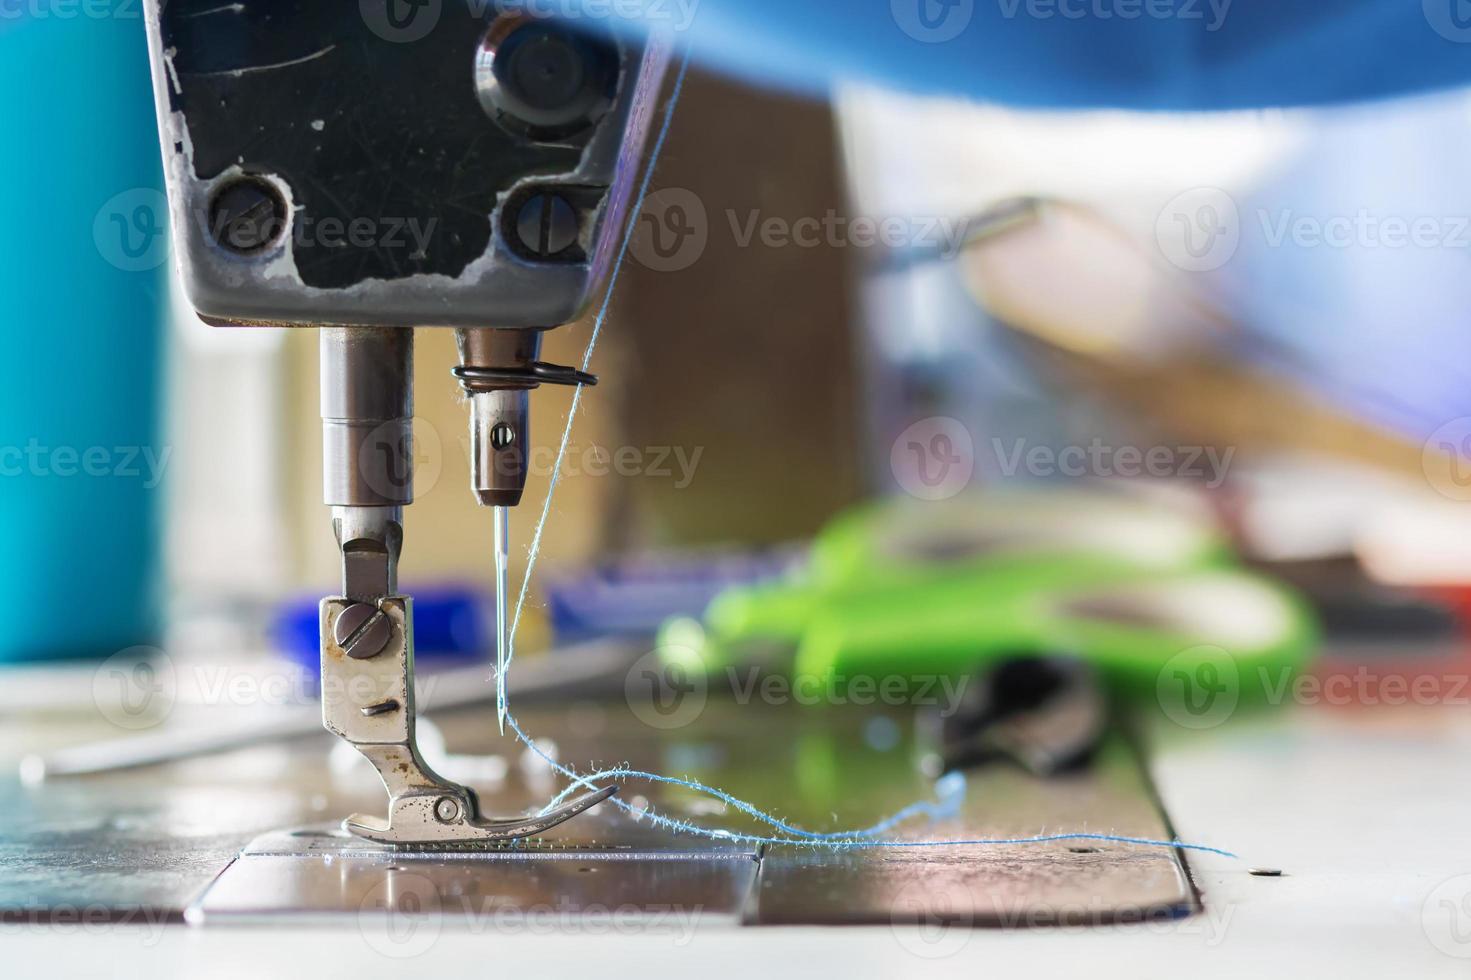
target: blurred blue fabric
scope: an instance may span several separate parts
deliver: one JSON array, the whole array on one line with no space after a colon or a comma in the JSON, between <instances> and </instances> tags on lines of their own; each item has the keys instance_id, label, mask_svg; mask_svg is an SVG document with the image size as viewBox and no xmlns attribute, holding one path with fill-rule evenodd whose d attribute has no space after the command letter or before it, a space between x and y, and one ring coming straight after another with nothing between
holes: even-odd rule
<instances>
[{"instance_id":1,"label":"blurred blue fabric","mask_svg":"<svg viewBox=\"0 0 1471 980\"><path fill-rule=\"evenodd\" d=\"M1471 113L1455 89L1471 84L1471 2L1464 0L770 0L641 0L646 22L674 28L692 43L696 60L754 83L823 95L833 83L851 79L918 94L941 94L1032 109L1106 108L1151 111L1201 111L1283 107L1327 107L1400 97L1392 109L1314 113L1304 145L1266 185L1240 194L1241 252L1228 267L1203 275L1262 343L1242 351L1365 419L1419 440L1451 419L1471 415L1471 272L1467 259L1471 206L1461 174L1471 162ZM1330 226L1364 214L1371 224L1342 246L1273 241L1273 228L1300 218ZM1429 247L1390 247L1375 239L1373 221L1412 221L1429 216L1441 239ZM591 10L608 0L576 0Z\"/></svg>"},{"instance_id":2,"label":"blurred blue fabric","mask_svg":"<svg viewBox=\"0 0 1471 980\"><path fill-rule=\"evenodd\" d=\"M1378 98L1465 84L1471 79L1471 5L1467 0L928 0L636 0L644 21L671 28L693 41L697 59L762 85L821 91L834 79L861 79L915 92L944 92L1028 107L1115 107L1153 109L1211 109L1320 104ZM589 13L609 10L611 0L572 0Z\"/></svg>"},{"instance_id":3,"label":"blurred blue fabric","mask_svg":"<svg viewBox=\"0 0 1471 980\"><path fill-rule=\"evenodd\" d=\"M1390 112L1349 112L1318 115L1302 148L1240 204L1241 246L1234 260L1217 274L1219 290L1242 323L1270 341L1271 353L1258 352L1260 359L1364 420L1422 441L1450 421L1471 415L1471 190L1460 176L1471 164L1471 106L1463 96L1440 96L1407 101ZM1425 229L1419 242L1404 233L1406 227ZM1299 221L1312 237L1294 241Z\"/></svg>"}]
</instances>

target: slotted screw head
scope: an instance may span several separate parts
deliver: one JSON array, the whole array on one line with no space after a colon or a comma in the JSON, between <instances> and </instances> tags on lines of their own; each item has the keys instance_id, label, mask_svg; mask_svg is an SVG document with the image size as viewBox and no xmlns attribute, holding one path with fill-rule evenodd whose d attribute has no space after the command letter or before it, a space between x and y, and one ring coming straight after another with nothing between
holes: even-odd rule
<instances>
[{"instance_id":1,"label":"slotted screw head","mask_svg":"<svg viewBox=\"0 0 1471 980\"><path fill-rule=\"evenodd\" d=\"M350 658L362 660L369 659L380 653L387 645L392 635L392 625L387 615L375 607L359 602L348 607L339 614L334 627L334 640Z\"/></svg>"}]
</instances>

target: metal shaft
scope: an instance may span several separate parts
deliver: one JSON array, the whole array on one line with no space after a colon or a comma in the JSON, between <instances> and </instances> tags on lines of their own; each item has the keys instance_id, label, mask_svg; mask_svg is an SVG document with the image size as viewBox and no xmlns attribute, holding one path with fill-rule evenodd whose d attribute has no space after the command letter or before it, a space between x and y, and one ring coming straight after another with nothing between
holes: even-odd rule
<instances>
[{"instance_id":1,"label":"metal shaft","mask_svg":"<svg viewBox=\"0 0 1471 980\"><path fill-rule=\"evenodd\" d=\"M343 596L365 602L397 593L397 562L402 546L402 507L413 501L412 383L413 345L411 329L327 328L320 329L321 412L323 423L324 502L333 508L334 528L342 553Z\"/></svg>"}]
</instances>

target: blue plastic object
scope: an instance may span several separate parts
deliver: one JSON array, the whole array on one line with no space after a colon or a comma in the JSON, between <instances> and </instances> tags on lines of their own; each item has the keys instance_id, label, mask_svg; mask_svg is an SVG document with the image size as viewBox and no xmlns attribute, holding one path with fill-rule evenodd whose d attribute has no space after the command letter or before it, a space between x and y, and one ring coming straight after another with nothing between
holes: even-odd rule
<instances>
[{"instance_id":1,"label":"blue plastic object","mask_svg":"<svg viewBox=\"0 0 1471 980\"><path fill-rule=\"evenodd\" d=\"M415 660L431 661L490 662L493 645L493 615L488 608L490 597L477 589L467 586L448 585L405 589L404 593L413 597ZM280 608L271 627L271 640L281 654L306 668L315 676L319 666L319 596L309 596L289 601Z\"/></svg>"},{"instance_id":2,"label":"blue plastic object","mask_svg":"<svg viewBox=\"0 0 1471 980\"><path fill-rule=\"evenodd\" d=\"M631 5L637 16L612 18L613 24L668 27L693 44L696 60L761 84L823 93L834 80L859 79L913 91L954 94L1022 106L1163 109L1224 109L1349 102L1465 85L1471 81L1471 11L1463 0L933 0L648 0ZM608 20L608 0L573 0L582 16Z\"/></svg>"},{"instance_id":3,"label":"blue plastic object","mask_svg":"<svg viewBox=\"0 0 1471 980\"><path fill-rule=\"evenodd\" d=\"M141 4L67 5L19 4L0 24L0 326L4 339L5 383L0 385L0 562L7 591L6 629L0 632L0 662L102 656L156 640L160 621L159 519L170 450L160 438L159 412L167 250L166 217Z\"/></svg>"},{"instance_id":4,"label":"blue plastic object","mask_svg":"<svg viewBox=\"0 0 1471 980\"><path fill-rule=\"evenodd\" d=\"M669 552L638 555L548 580L545 586L547 609L557 642L570 643L594 638L618 636L652 637L669 618L700 616L715 598L730 588L769 582L787 575L805 559L805 549L787 547L765 552Z\"/></svg>"}]
</instances>

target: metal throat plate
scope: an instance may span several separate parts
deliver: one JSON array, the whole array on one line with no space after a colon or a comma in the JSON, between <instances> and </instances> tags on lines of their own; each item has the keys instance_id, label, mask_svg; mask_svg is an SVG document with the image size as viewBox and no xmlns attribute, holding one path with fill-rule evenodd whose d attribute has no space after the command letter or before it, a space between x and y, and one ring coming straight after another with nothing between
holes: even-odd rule
<instances>
[{"instance_id":1,"label":"metal throat plate","mask_svg":"<svg viewBox=\"0 0 1471 980\"><path fill-rule=\"evenodd\" d=\"M504 845L449 848L388 846L356 839L330 826L260 836L189 906L188 920L209 924L432 913L436 922L483 929L531 914L594 918L616 912L626 920L720 924L891 924L940 920L969 926L1010 928L1094 925L1186 916L1199 909L1195 893L1179 854L1168 849L1089 841L974 847L846 850L757 845L671 833L607 804L533 840ZM715 765L701 777L752 799L780 799L784 816L815 830L835 829L831 791L842 801L842 826L872 822L924 794L925 779L915 774L913 743L878 750L864 744L860 713L814 719L810 713L740 706L740 724L725 706L711 704L697 724L663 736L610 710L600 741L633 764L671 772L682 764ZM1004 838L1071 826L1157 839L1171 836L1133 748L1115 735L1088 772L1046 780L1000 765L969 773L966 801L956 819L908 827L910 839ZM656 791L630 785L621 799L719 829L750 830L730 813L676 786ZM574 741L560 743L564 752L596 751ZM749 712L762 710L761 724L750 724Z\"/></svg>"}]
</instances>

